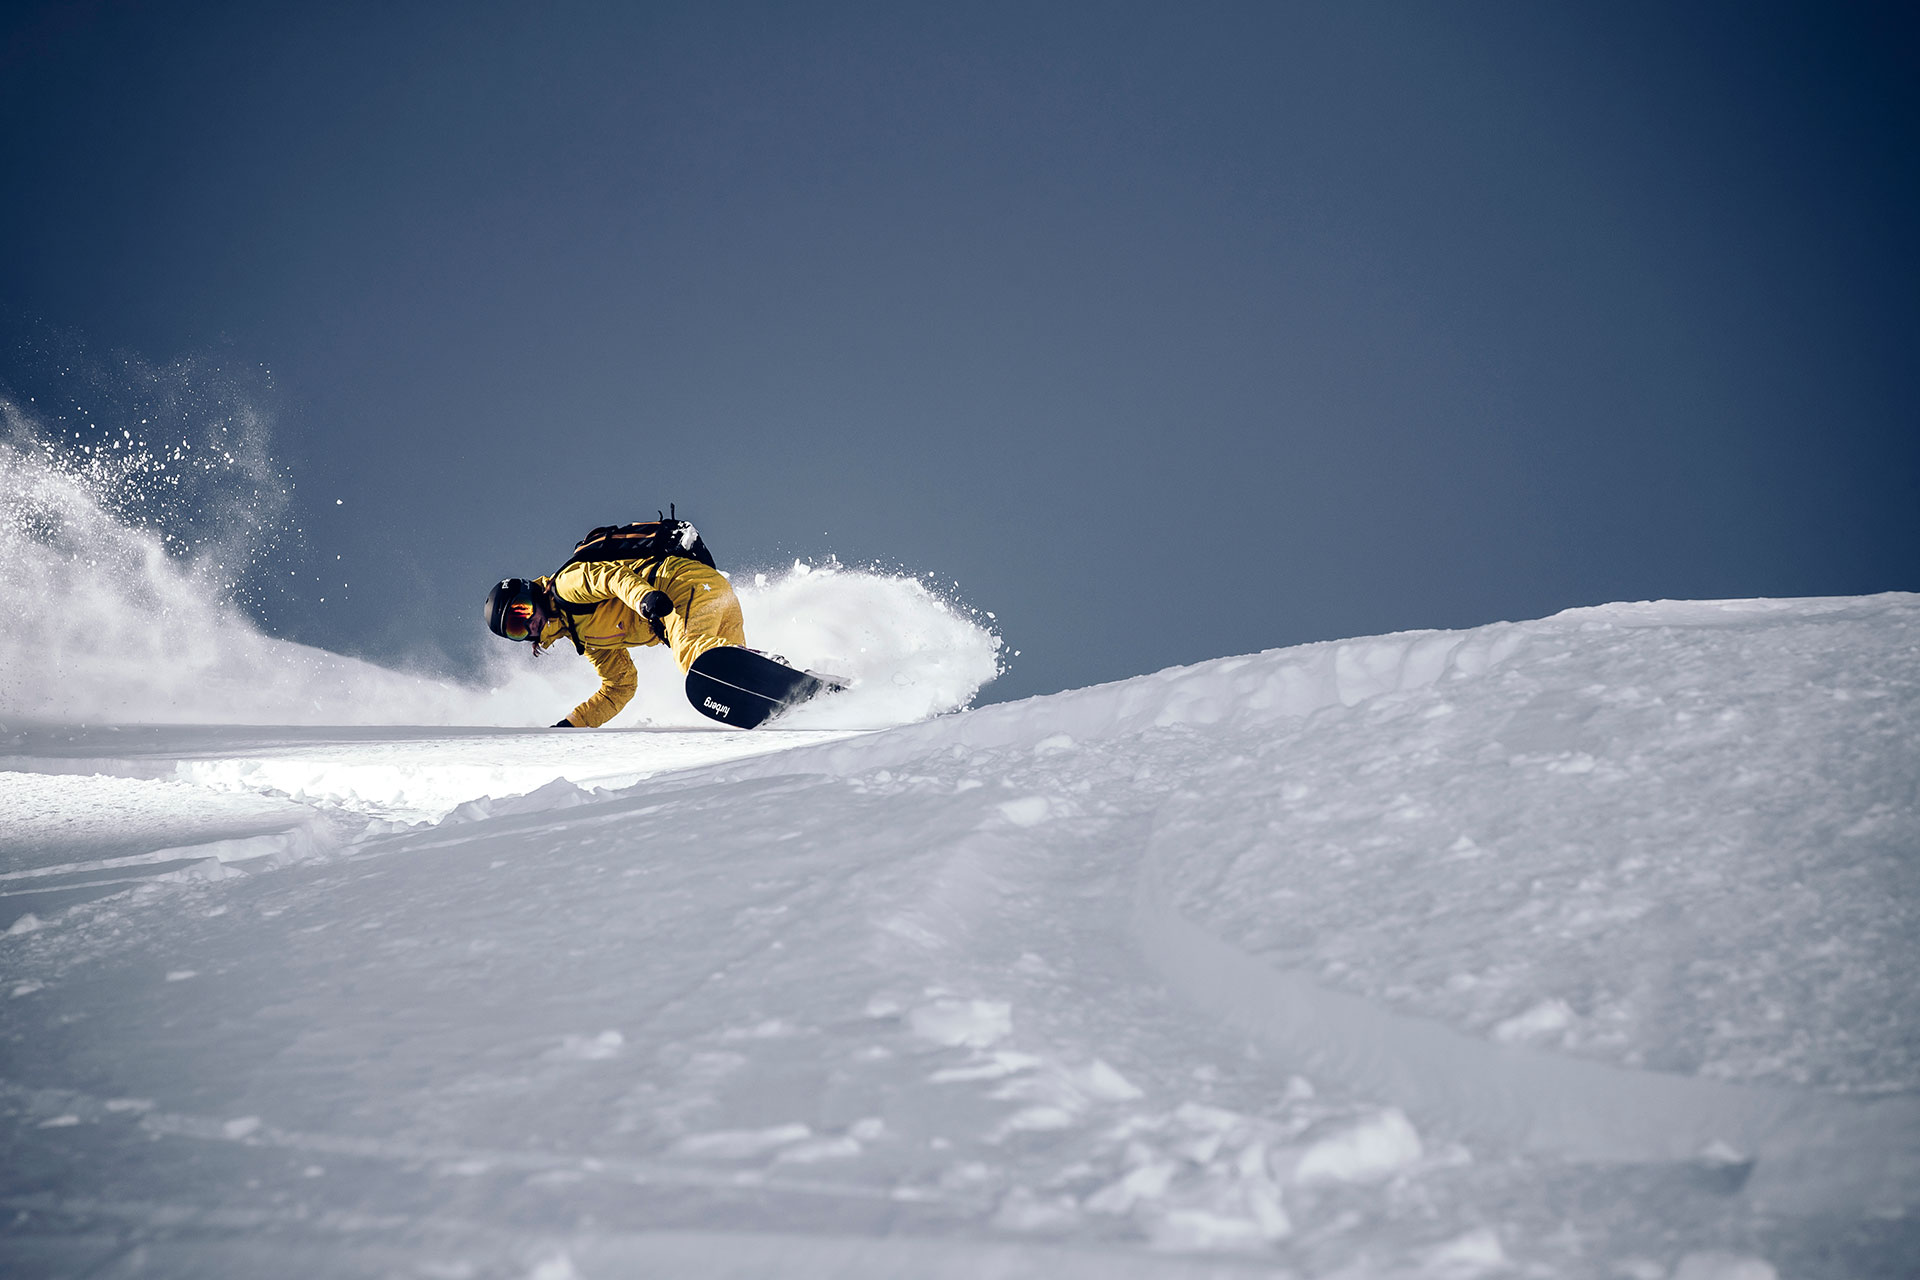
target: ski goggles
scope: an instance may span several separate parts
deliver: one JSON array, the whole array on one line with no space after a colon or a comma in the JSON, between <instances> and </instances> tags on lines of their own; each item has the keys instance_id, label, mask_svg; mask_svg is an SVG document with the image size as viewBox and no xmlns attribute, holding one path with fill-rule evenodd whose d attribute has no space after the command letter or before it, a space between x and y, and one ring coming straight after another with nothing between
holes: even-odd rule
<instances>
[{"instance_id":1,"label":"ski goggles","mask_svg":"<svg viewBox=\"0 0 1920 1280\"><path fill-rule=\"evenodd\" d=\"M493 633L513 641L538 641L547 619L541 594L533 583L520 579L503 579L489 594L486 606L486 621Z\"/></svg>"},{"instance_id":2,"label":"ski goggles","mask_svg":"<svg viewBox=\"0 0 1920 1280\"><path fill-rule=\"evenodd\" d=\"M509 640L519 642L536 638L545 621L536 605L529 599L508 604L503 611L500 622L500 633Z\"/></svg>"}]
</instances>

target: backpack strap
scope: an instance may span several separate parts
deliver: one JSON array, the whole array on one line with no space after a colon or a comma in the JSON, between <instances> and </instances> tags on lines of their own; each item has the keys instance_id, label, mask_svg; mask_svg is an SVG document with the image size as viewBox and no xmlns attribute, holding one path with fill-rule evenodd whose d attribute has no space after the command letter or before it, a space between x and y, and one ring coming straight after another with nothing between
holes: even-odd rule
<instances>
[{"instance_id":1,"label":"backpack strap","mask_svg":"<svg viewBox=\"0 0 1920 1280\"><path fill-rule=\"evenodd\" d=\"M565 634L574 644L578 653L584 655L585 647L578 635L574 621L576 617L591 614L598 608L598 604L578 604L562 596L550 578L546 594L557 605Z\"/></svg>"},{"instance_id":2,"label":"backpack strap","mask_svg":"<svg viewBox=\"0 0 1920 1280\"><path fill-rule=\"evenodd\" d=\"M713 567L715 561L691 523L678 520L675 506L671 503L666 513L657 512L660 534L649 540L657 549L650 554L628 557L611 555L595 547L617 537L633 525L610 525L593 528L577 545L573 554L548 579L550 584L575 563L625 558L635 561L649 588L658 588L659 575L666 559L679 556ZM567 633L581 653L585 651L573 624L573 617L594 612L598 604L580 605L563 598L555 586L550 586L549 593L558 606ZM658 540L663 534L668 545L660 548ZM663 641L664 635L656 622L655 631Z\"/></svg>"}]
</instances>

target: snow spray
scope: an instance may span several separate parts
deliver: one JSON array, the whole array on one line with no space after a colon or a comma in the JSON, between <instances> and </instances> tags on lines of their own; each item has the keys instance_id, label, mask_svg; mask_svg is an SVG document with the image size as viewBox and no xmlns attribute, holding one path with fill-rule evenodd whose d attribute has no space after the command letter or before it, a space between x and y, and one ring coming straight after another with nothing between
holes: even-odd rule
<instances>
[{"instance_id":1,"label":"snow spray","mask_svg":"<svg viewBox=\"0 0 1920 1280\"><path fill-rule=\"evenodd\" d=\"M266 635L245 611L282 545L289 486L266 457L267 422L244 405L216 400L173 418L53 433L14 403L0 400L0 605L12 625L0 643L0 717L54 722L287 723L450 722L472 698L447 683L407 675Z\"/></svg>"},{"instance_id":2,"label":"snow spray","mask_svg":"<svg viewBox=\"0 0 1920 1280\"><path fill-rule=\"evenodd\" d=\"M524 645L490 648L481 684L405 672L268 635L248 612L248 603L273 580L284 545L291 484L270 461L270 423L229 390L209 395L182 391L192 371L146 372L150 381L175 383L160 411L133 421L51 429L18 404L0 397L0 611L11 623L0 643L0 719L52 722L458 725L548 725L596 687L595 672L563 643L534 663ZM781 573L737 575L750 644L856 682L840 707L815 709L807 727L881 727L963 707L1000 669L1001 640L983 620L910 575L797 563ZM679 671L664 648L634 650L641 689L614 727L708 725L684 702Z\"/></svg>"},{"instance_id":3,"label":"snow spray","mask_svg":"<svg viewBox=\"0 0 1920 1280\"><path fill-rule=\"evenodd\" d=\"M877 727L907 723L967 705L982 686L1002 673L1005 649L989 615L955 602L914 576L873 569L849 569L832 560L819 567L800 561L778 574L735 575L750 644L800 667L853 681L846 691L799 708L781 722L790 726L819 729Z\"/></svg>"}]
</instances>

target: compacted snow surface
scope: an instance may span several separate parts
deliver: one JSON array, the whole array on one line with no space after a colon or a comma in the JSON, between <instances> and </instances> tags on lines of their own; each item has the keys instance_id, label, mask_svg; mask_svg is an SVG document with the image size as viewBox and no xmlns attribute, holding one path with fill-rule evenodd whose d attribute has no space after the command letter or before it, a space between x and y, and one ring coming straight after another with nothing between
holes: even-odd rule
<instances>
[{"instance_id":1,"label":"compacted snow surface","mask_svg":"<svg viewBox=\"0 0 1920 1280\"><path fill-rule=\"evenodd\" d=\"M1695 1280L1915 1275L1920 1244L1920 596L1611 606L1457 633L1413 633L1270 652L878 731L826 720L753 733L658 727L602 731L165 727L17 718L0 730L0 1202L0 1270L11 1276L815 1277L1560 1276Z\"/></svg>"}]
</instances>

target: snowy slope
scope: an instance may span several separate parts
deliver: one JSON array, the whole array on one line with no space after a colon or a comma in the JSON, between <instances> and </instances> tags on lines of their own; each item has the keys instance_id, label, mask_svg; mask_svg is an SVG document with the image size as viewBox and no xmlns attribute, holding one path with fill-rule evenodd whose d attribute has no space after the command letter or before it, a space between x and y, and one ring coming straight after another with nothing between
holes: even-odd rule
<instances>
[{"instance_id":1,"label":"snowy slope","mask_svg":"<svg viewBox=\"0 0 1920 1280\"><path fill-rule=\"evenodd\" d=\"M1 1263L9 1275L836 1276L1906 1276L1920 1257L1920 795L1920 596L1615 606L1456 633L1414 633L1271 652L869 733L825 722L772 732L88 728L22 720L1 733L1 972Z\"/></svg>"}]
</instances>

